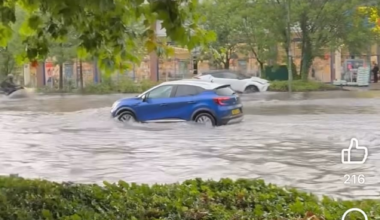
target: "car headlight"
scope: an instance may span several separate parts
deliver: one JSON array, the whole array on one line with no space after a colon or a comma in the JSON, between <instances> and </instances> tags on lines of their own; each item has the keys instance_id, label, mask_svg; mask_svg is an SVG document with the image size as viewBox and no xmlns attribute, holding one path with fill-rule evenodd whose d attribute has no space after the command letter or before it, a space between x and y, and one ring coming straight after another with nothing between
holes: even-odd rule
<instances>
[{"instance_id":1,"label":"car headlight","mask_svg":"<svg viewBox=\"0 0 380 220\"><path fill-rule=\"evenodd\" d=\"M118 101L114 102L111 108L111 111L117 110L116 109L118 106L120 102L121 101Z\"/></svg>"}]
</instances>

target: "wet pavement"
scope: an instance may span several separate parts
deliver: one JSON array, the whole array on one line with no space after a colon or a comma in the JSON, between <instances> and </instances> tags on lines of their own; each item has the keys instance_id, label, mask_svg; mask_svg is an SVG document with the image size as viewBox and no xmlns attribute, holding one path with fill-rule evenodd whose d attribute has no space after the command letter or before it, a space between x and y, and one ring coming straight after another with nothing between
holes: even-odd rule
<instances>
[{"instance_id":1,"label":"wet pavement","mask_svg":"<svg viewBox=\"0 0 380 220\"><path fill-rule=\"evenodd\" d=\"M196 177L218 179L223 177L238 178L260 178L272 183L291 186L319 194L324 194L344 198L379 198L380 191L380 92L335 92L297 93L290 96L286 93L267 93L242 96L246 115L243 123L215 128L206 128L189 123L175 124L135 124L126 126L111 120L109 115L110 107L115 100L129 95L85 96L68 95L64 96L37 96L31 99L11 99L0 98L0 175L15 174L25 177L37 177L58 181L97 182L122 180L143 183L170 183ZM348 147L352 137L359 139L359 144L369 149L369 157L365 164L341 164L341 150ZM364 175L359 182L358 175ZM365 183L359 184L363 178Z\"/></svg>"}]
</instances>

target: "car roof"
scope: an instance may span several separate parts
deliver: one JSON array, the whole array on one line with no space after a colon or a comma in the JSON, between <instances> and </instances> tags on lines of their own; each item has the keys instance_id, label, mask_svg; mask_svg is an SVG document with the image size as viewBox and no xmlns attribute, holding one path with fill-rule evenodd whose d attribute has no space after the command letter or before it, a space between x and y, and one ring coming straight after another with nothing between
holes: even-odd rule
<instances>
[{"instance_id":1,"label":"car roof","mask_svg":"<svg viewBox=\"0 0 380 220\"><path fill-rule=\"evenodd\" d=\"M162 83L161 85L183 85L196 86L201 87L206 90L212 90L216 88L224 86L228 86L230 84L223 84L210 82L202 81L195 79L184 79L186 80L182 80L170 81Z\"/></svg>"}]
</instances>

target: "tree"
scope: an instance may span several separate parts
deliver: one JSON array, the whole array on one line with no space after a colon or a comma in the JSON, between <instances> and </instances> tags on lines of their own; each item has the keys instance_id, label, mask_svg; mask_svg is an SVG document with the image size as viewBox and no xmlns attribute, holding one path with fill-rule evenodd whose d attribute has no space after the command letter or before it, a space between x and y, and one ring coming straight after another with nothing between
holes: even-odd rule
<instances>
[{"instance_id":1,"label":"tree","mask_svg":"<svg viewBox=\"0 0 380 220\"><path fill-rule=\"evenodd\" d=\"M219 68L229 69L229 60L235 56L236 51L241 40L237 34L237 25L242 22L241 20L242 16L236 16L236 11L234 7L236 6L236 1L212 0L205 0L199 8L199 13L204 15L204 23L202 23L206 30L211 30L215 32L217 36L216 41L210 44L203 48L202 59L206 59L210 60L213 65Z\"/></svg>"},{"instance_id":2,"label":"tree","mask_svg":"<svg viewBox=\"0 0 380 220\"><path fill-rule=\"evenodd\" d=\"M268 16L273 21L270 31L278 36L278 41L283 43L282 44L287 52L289 46L286 42L286 4L291 1L291 6L290 10L291 16L291 25L293 30L293 34L297 34L301 40L300 47L302 52L301 59L300 72L303 80L308 80L308 73L314 59L319 56L323 56L325 51L329 49L333 51L345 44L354 45L350 47L361 49L359 41L370 42L373 36L369 28L365 26L363 22L358 22L358 18L355 10L360 6L370 2L370 0L337 1L333 0L313 0L307 1L299 0L273 0L268 8L268 0L256 0L257 4L262 12ZM363 21L364 17L360 17L361 21Z\"/></svg>"},{"instance_id":3,"label":"tree","mask_svg":"<svg viewBox=\"0 0 380 220\"><path fill-rule=\"evenodd\" d=\"M249 53L253 54L255 58L259 64L261 72L261 76L265 78L264 64L269 60L273 59L277 59L276 46L277 48L278 39L274 33L270 32L271 20L261 12L260 7L256 7L255 2L248 0L237 0L234 8L235 10L235 15L240 17L241 22L237 23L237 33L241 42L244 43L239 45L240 49Z\"/></svg>"},{"instance_id":4,"label":"tree","mask_svg":"<svg viewBox=\"0 0 380 220\"><path fill-rule=\"evenodd\" d=\"M15 61L13 55L11 51L10 46L5 46L7 47L1 47L0 50L0 71L1 77L3 77L13 72L15 65Z\"/></svg>"},{"instance_id":5,"label":"tree","mask_svg":"<svg viewBox=\"0 0 380 220\"><path fill-rule=\"evenodd\" d=\"M26 50L25 57L30 60L44 58L49 54L48 39L58 39L66 36L72 28L78 35L80 42L78 49L82 57L89 56L98 57L101 62L112 68L119 67L122 60L139 61L133 52L139 47L135 44L135 39L142 37L149 39L145 45L150 52L155 49L155 39L154 31L149 28L157 20L163 21L162 25L166 30L167 35L174 41L181 45L185 45L190 49L198 45L206 43L212 39L213 35L203 30L197 25L199 16L195 12L197 5L197 0L181 0L177 1L167 0L158 1L150 0L146 3L142 0L122 0L118 1L100 0L85 1L71 0L53 0L49 1L41 0L30 1L14 0L2 0L0 4L0 10L2 14L0 18L0 45L5 47L11 37L11 24L16 22L15 7L19 5L28 11L29 15L23 30L25 37L23 42ZM141 35L128 27L137 20L141 20L146 30Z\"/></svg>"},{"instance_id":6,"label":"tree","mask_svg":"<svg viewBox=\"0 0 380 220\"><path fill-rule=\"evenodd\" d=\"M63 72L63 67L64 63L72 63L75 58L77 58L77 54L76 52L80 42L78 38L78 34L72 29L70 29L67 35L64 39L57 40L51 39L50 38L49 45L49 50L48 57L52 59L56 65L59 65L59 89L62 90L63 88L64 81Z\"/></svg>"},{"instance_id":7,"label":"tree","mask_svg":"<svg viewBox=\"0 0 380 220\"><path fill-rule=\"evenodd\" d=\"M21 26L26 14L21 8L17 8L16 11L16 17L18 18L17 22L10 26L10 30L12 31L12 35L7 45L0 46L0 74L1 76L5 76L9 74L14 72L15 68L17 65L15 56L23 51L22 40L18 32L18 31Z\"/></svg>"},{"instance_id":8,"label":"tree","mask_svg":"<svg viewBox=\"0 0 380 220\"><path fill-rule=\"evenodd\" d=\"M59 65L59 89L62 90L63 88L63 64L67 62L71 62L77 57L76 50L79 44L78 40L74 32L71 32L68 36L68 37L67 41L61 42L54 42L56 41L51 42L50 46L49 47L49 57L51 57L54 61L54 63Z\"/></svg>"},{"instance_id":9,"label":"tree","mask_svg":"<svg viewBox=\"0 0 380 220\"><path fill-rule=\"evenodd\" d=\"M341 36L342 44L349 50L351 57L358 55L365 51L368 52L370 46L377 41L380 36L380 24L378 23L380 9L379 11L376 6L369 5L365 6L358 7L355 11L349 14L352 14L353 21L351 25L349 26L349 30L347 34Z\"/></svg>"}]
</instances>

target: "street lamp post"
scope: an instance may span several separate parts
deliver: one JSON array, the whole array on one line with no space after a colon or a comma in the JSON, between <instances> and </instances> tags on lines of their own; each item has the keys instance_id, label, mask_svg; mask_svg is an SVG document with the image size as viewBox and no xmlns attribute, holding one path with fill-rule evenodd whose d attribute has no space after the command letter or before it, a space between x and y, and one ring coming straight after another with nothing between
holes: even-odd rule
<instances>
[{"instance_id":1,"label":"street lamp post","mask_svg":"<svg viewBox=\"0 0 380 220\"><path fill-rule=\"evenodd\" d=\"M291 21L290 16L290 1L292 0L287 0L287 36L287 40L288 48L287 46L288 52L287 50L288 58L288 90L290 94L292 91L292 59L291 42L291 30L290 26Z\"/></svg>"}]
</instances>

